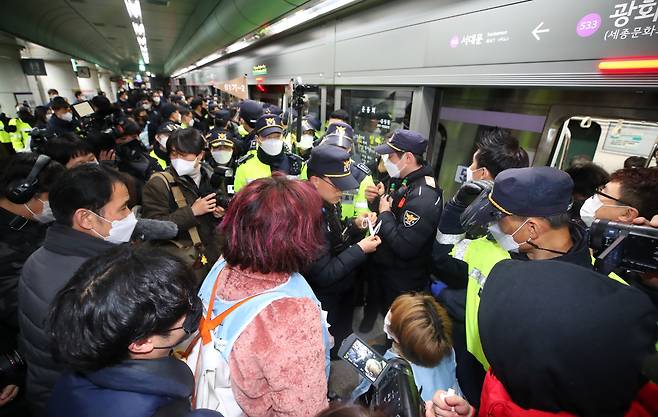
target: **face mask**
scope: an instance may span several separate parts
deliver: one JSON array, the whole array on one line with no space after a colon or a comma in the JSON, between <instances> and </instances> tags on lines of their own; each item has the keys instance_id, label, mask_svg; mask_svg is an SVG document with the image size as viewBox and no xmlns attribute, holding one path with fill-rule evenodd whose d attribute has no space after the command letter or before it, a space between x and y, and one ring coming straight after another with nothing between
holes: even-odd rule
<instances>
[{"instance_id":1,"label":"face mask","mask_svg":"<svg viewBox=\"0 0 658 417\"><path fill-rule=\"evenodd\" d=\"M153 102L157 105L159 104L161 100L159 96L156 96L152 98Z\"/></svg>"},{"instance_id":2,"label":"face mask","mask_svg":"<svg viewBox=\"0 0 658 417\"><path fill-rule=\"evenodd\" d=\"M474 173L483 168L479 168L475 170L471 170L471 169L467 167L466 172L466 180L467 182L474 181Z\"/></svg>"},{"instance_id":3,"label":"face mask","mask_svg":"<svg viewBox=\"0 0 658 417\"><path fill-rule=\"evenodd\" d=\"M401 173L401 169L394 163L390 161L389 157L386 153L385 155L382 155L382 156L384 163L385 168L387 172L391 178L400 178Z\"/></svg>"},{"instance_id":4,"label":"face mask","mask_svg":"<svg viewBox=\"0 0 658 417\"><path fill-rule=\"evenodd\" d=\"M280 139L265 139L259 146L265 153L271 156L275 156L280 154L283 148L283 141Z\"/></svg>"},{"instance_id":5,"label":"face mask","mask_svg":"<svg viewBox=\"0 0 658 417\"><path fill-rule=\"evenodd\" d=\"M106 237L92 229L99 237L106 241L117 244L125 243L129 241L137 222L135 215L131 212L128 216L120 220L110 221L93 212L91 212L99 218L111 224L109 235Z\"/></svg>"},{"instance_id":6,"label":"face mask","mask_svg":"<svg viewBox=\"0 0 658 417\"><path fill-rule=\"evenodd\" d=\"M67 112L60 116L60 119L69 122L71 122L73 118L73 114L71 112Z\"/></svg>"},{"instance_id":7,"label":"face mask","mask_svg":"<svg viewBox=\"0 0 658 417\"><path fill-rule=\"evenodd\" d=\"M526 219L511 235L504 233L500 228L499 223L494 223L489 225L488 229L491 234L500 246L506 251L511 252L518 253L520 244L516 242L513 237L526 223L530 219Z\"/></svg>"},{"instance_id":8,"label":"face mask","mask_svg":"<svg viewBox=\"0 0 658 417\"><path fill-rule=\"evenodd\" d=\"M48 121L51 119L52 115L52 113L48 113L48 115L47 113L45 117L47 122Z\"/></svg>"},{"instance_id":9,"label":"face mask","mask_svg":"<svg viewBox=\"0 0 658 417\"><path fill-rule=\"evenodd\" d=\"M143 109L147 110L147 111L151 109L151 104L149 103L144 103L142 106Z\"/></svg>"},{"instance_id":10,"label":"face mask","mask_svg":"<svg viewBox=\"0 0 658 417\"><path fill-rule=\"evenodd\" d=\"M191 119L185 124L189 127L193 127L194 123L194 119Z\"/></svg>"},{"instance_id":11,"label":"face mask","mask_svg":"<svg viewBox=\"0 0 658 417\"><path fill-rule=\"evenodd\" d=\"M166 145L168 140L168 136L164 135L163 135L155 137L158 143L159 143L162 148L166 150Z\"/></svg>"},{"instance_id":12,"label":"face mask","mask_svg":"<svg viewBox=\"0 0 658 417\"><path fill-rule=\"evenodd\" d=\"M40 223L44 224L49 223L55 220L55 219L49 204L49 201L45 201L38 199L43 204L43 208L41 213L37 214L32 211L26 203L24 206L32 215L34 220Z\"/></svg>"},{"instance_id":13,"label":"face mask","mask_svg":"<svg viewBox=\"0 0 658 417\"><path fill-rule=\"evenodd\" d=\"M304 150L309 149L313 147L314 137L313 135L302 135L302 136L298 144L299 148Z\"/></svg>"},{"instance_id":14,"label":"face mask","mask_svg":"<svg viewBox=\"0 0 658 417\"><path fill-rule=\"evenodd\" d=\"M180 114L175 117L175 122L179 124L180 124L182 120L182 116Z\"/></svg>"},{"instance_id":15,"label":"face mask","mask_svg":"<svg viewBox=\"0 0 658 417\"><path fill-rule=\"evenodd\" d=\"M196 159L192 161L188 161L184 159L179 158L171 159L171 164L179 176L183 176L187 175L189 176L193 176L199 172L200 172L200 165L198 165Z\"/></svg>"},{"instance_id":16,"label":"face mask","mask_svg":"<svg viewBox=\"0 0 658 417\"><path fill-rule=\"evenodd\" d=\"M580 216L583 221L587 227L591 227L591 226L596 218L596 212L602 207L614 207L619 208L630 207L623 205L618 205L610 204L612 205L603 204L598 194L594 194L594 195L586 200L583 204L580 210Z\"/></svg>"},{"instance_id":17,"label":"face mask","mask_svg":"<svg viewBox=\"0 0 658 417\"><path fill-rule=\"evenodd\" d=\"M212 151L211 153L213 158L218 164L223 165L227 164L230 160L232 156L233 152L230 150L219 150L217 151Z\"/></svg>"}]
</instances>

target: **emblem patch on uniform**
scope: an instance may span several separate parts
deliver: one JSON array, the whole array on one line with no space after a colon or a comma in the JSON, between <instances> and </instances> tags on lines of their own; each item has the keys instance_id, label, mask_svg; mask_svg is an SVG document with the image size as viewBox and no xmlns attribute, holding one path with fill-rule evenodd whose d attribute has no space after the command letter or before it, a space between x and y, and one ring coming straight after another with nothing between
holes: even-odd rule
<instances>
[{"instance_id":1,"label":"emblem patch on uniform","mask_svg":"<svg viewBox=\"0 0 658 417\"><path fill-rule=\"evenodd\" d=\"M350 172L351 160L347 160L343 162L344 166L343 168L345 173L346 173Z\"/></svg>"},{"instance_id":2,"label":"emblem patch on uniform","mask_svg":"<svg viewBox=\"0 0 658 417\"><path fill-rule=\"evenodd\" d=\"M340 135L345 135L346 131L346 127L344 126L335 126L336 133Z\"/></svg>"},{"instance_id":3,"label":"emblem patch on uniform","mask_svg":"<svg viewBox=\"0 0 658 417\"><path fill-rule=\"evenodd\" d=\"M413 212L408 210L406 210L403 215L403 222L404 226L408 228L413 226L417 223L420 218L420 216Z\"/></svg>"},{"instance_id":4,"label":"emblem patch on uniform","mask_svg":"<svg viewBox=\"0 0 658 417\"><path fill-rule=\"evenodd\" d=\"M276 121L275 118L271 117L273 118L267 118L265 119L267 124L267 126L274 126L276 125Z\"/></svg>"}]
</instances>

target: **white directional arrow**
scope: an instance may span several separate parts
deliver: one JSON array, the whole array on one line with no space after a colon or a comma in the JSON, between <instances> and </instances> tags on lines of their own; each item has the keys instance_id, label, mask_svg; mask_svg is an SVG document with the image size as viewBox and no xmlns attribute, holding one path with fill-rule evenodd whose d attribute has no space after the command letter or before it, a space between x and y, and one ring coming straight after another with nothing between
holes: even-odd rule
<instances>
[{"instance_id":1,"label":"white directional arrow","mask_svg":"<svg viewBox=\"0 0 658 417\"><path fill-rule=\"evenodd\" d=\"M539 33L545 33L550 32L550 29L546 28L545 29L541 29L544 23L545 22L540 22L538 26L531 32L535 39L539 41L540 39Z\"/></svg>"}]
</instances>

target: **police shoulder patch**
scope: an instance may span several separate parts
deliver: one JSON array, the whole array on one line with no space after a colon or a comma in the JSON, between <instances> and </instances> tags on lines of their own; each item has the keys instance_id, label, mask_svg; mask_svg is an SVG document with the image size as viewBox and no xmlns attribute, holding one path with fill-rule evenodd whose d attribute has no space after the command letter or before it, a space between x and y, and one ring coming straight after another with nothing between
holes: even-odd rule
<instances>
[{"instance_id":1,"label":"police shoulder patch","mask_svg":"<svg viewBox=\"0 0 658 417\"><path fill-rule=\"evenodd\" d=\"M359 163L355 165L357 166L356 167L367 175L369 175L371 174L371 170L364 164L363 163Z\"/></svg>"},{"instance_id":2,"label":"police shoulder patch","mask_svg":"<svg viewBox=\"0 0 658 417\"><path fill-rule=\"evenodd\" d=\"M290 153L286 155L289 159L290 166L290 170L289 174L295 176L300 175L302 171L304 162L303 158L295 154Z\"/></svg>"},{"instance_id":3,"label":"police shoulder patch","mask_svg":"<svg viewBox=\"0 0 658 417\"><path fill-rule=\"evenodd\" d=\"M408 228L413 226L420 220L420 216L413 212L409 210L405 210L404 214L403 215L403 222L404 226Z\"/></svg>"},{"instance_id":4,"label":"police shoulder patch","mask_svg":"<svg viewBox=\"0 0 658 417\"><path fill-rule=\"evenodd\" d=\"M244 163L255 155L251 154L247 154L243 156L236 161L237 165L240 165Z\"/></svg>"}]
</instances>

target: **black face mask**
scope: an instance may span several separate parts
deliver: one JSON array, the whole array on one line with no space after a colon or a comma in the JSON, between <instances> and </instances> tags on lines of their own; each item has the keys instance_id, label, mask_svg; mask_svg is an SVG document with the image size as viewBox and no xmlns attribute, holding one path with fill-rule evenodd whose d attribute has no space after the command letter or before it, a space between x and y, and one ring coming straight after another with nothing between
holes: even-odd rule
<instances>
[{"instance_id":1,"label":"black face mask","mask_svg":"<svg viewBox=\"0 0 658 417\"><path fill-rule=\"evenodd\" d=\"M182 326L167 329L166 332L169 332L183 329L185 334L175 344L168 346L162 346L154 347L154 349L173 349L198 330L203 314L203 304L200 298L196 294L188 300L189 304L189 309Z\"/></svg>"}]
</instances>

